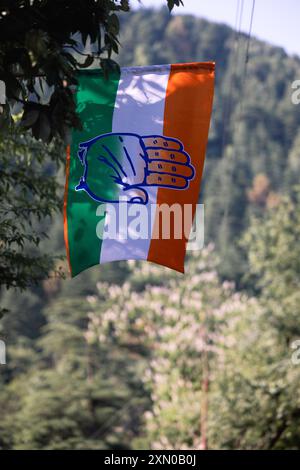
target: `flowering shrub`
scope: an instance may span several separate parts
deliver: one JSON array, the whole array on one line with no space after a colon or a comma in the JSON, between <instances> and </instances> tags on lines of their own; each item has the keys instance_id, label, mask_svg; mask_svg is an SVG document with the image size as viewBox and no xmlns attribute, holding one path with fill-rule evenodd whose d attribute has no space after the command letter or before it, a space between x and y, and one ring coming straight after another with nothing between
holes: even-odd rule
<instances>
[{"instance_id":1,"label":"flowering shrub","mask_svg":"<svg viewBox=\"0 0 300 470\"><path fill-rule=\"evenodd\" d=\"M153 404L153 408L145 413L146 443L156 449L201 449L201 404L204 399L203 381L214 382L216 373L225 366L224 351L235 345L235 336L223 334L225 326L234 325L241 310L247 308L248 300L235 293L233 284L220 281L216 270L217 262L212 246L208 246L201 254L194 254L189 258L185 276L148 263L130 262L132 273L129 281L122 286L118 286L101 283L97 284L98 295L86 298L90 305L89 320L86 338L90 343L97 342L103 343L116 342L121 346L129 345L136 351L146 348L148 360L143 364L143 379L150 391ZM140 291L136 292L138 286Z\"/></svg>"}]
</instances>

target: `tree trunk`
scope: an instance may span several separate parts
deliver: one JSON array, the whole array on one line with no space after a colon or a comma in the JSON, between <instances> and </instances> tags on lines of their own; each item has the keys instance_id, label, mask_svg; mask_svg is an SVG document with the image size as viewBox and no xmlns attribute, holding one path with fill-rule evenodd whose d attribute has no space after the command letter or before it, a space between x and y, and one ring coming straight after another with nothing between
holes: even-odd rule
<instances>
[{"instance_id":1,"label":"tree trunk","mask_svg":"<svg viewBox=\"0 0 300 470\"><path fill-rule=\"evenodd\" d=\"M207 346L207 334L205 320L204 320L202 328L203 349L202 356L202 385L201 389L202 393L201 398L201 413L200 432L201 436L200 447L201 450L207 450L208 448L207 428L208 424L208 409L209 403L208 399L209 387L209 366Z\"/></svg>"}]
</instances>

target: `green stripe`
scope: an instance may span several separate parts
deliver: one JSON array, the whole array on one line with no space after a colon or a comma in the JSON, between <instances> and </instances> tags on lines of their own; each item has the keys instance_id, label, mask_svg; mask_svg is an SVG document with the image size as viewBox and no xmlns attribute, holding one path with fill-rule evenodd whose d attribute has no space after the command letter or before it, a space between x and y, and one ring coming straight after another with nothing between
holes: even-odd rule
<instances>
[{"instance_id":1,"label":"green stripe","mask_svg":"<svg viewBox=\"0 0 300 470\"><path fill-rule=\"evenodd\" d=\"M83 167L77 155L78 144L99 135L112 131L112 121L120 74L111 74L109 80L104 79L102 72L92 70L90 71L79 72L76 98L77 108L83 127L83 131L74 131L72 137L67 204L68 237L71 269L73 277L85 269L99 263L100 253L102 241L96 236L96 226L101 219L95 215L99 203L90 198L84 191L74 191L83 173ZM98 185L107 186L107 174L98 172Z\"/></svg>"}]
</instances>

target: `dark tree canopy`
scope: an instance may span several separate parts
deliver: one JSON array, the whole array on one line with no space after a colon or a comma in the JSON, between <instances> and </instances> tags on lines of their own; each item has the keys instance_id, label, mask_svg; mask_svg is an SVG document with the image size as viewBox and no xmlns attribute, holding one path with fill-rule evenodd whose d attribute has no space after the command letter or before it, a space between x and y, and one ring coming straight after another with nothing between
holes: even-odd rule
<instances>
[{"instance_id":1,"label":"dark tree canopy","mask_svg":"<svg viewBox=\"0 0 300 470\"><path fill-rule=\"evenodd\" d=\"M22 123L25 128L31 129L34 137L49 142L57 133L65 139L68 128L80 128L80 122L77 116L70 86L76 84L75 74L78 69L90 66L96 61L105 73L117 65L111 58L112 52L118 53L119 43L119 22L118 13L129 11L129 0L0 0L0 78L6 85L7 104L0 109L0 127L12 122L10 105L20 101L24 108ZM41 89L44 85L54 88L48 103L42 102L37 91L37 80ZM93 54L87 54L83 51L88 39L94 44ZM182 4L182 0L167 0L170 11L176 5Z\"/></svg>"},{"instance_id":2,"label":"dark tree canopy","mask_svg":"<svg viewBox=\"0 0 300 470\"><path fill-rule=\"evenodd\" d=\"M76 82L76 71L94 63L108 73L111 68L119 66L111 58L113 52L117 55L119 48L119 13L129 12L129 0L0 0L0 81L5 83L6 103L0 103L0 174L2 183L0 191L1 198L0 215L0 287L24 289L44 279L52 269L56 275L55 257L41 253L37 248L44 237L43 222L62 206L61 195L62 189L56 176L59 165L64 159L63 143L59 137L66 139L71 128L80 128L81 124L77 116L71 88ZM182 1L167 1L170 10ZM85 44L92 44L91 53L85 53ZM50 145L45 145L40 139Z\"/></svg>"},{"instance_id":3,"label":"dark tree canopy","mask_svg":"<svg viewBox=\"0 0 300 470\"><path fill-rule=\"evenodd\" d=\"M56 173L59 165L63 159L63 152L61 152L61 146L55 138L51 144L45 146L43 142L34 140L27 133L23 134L15 131L1 137L0 142L1 181L0 196L1 200L0 209L0 285L8 289L17 287L23 289L45 278L53 267L54 256L40 252L37 247L42 239L47 237L42 225L57 211L61 208L61 200L58 181ZM3 312L0 307L0 317Z\"/></svg>"}]
</instances>

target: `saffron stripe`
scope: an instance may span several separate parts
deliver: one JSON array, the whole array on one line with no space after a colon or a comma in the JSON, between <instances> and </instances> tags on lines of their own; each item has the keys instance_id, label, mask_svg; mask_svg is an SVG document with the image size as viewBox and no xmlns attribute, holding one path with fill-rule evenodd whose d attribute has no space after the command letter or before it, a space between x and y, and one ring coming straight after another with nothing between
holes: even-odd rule
<instances>
[{"instance_id":1,"label":"saffron stripe","mask_svg":"<svg viewBox=\"0 0 300 470\"><path fill-rule=\"evenodd\" d=\"M157 200L158 208L163 204L174 205L179 203L183 212L185 204L192 204L194 214L198 198L205 156L213 97L214 75L214 63L193 63L191 64L180 64L172 65L166 94L163 132L165 136L177 138L183 143L185 151L190 155L192 164L196 170L194 178L187 189L182 191L165 188L158 188ZM171 223L171 239L162 239L161 235L157 240L152 238L147 260L167 266L180 272L184 272L184 262L187 239L184 235L182 239L176 239L174 235L174 219ZM159 211L155 218L154 233L159 233Z\"/></svg>"}]
</instances>

